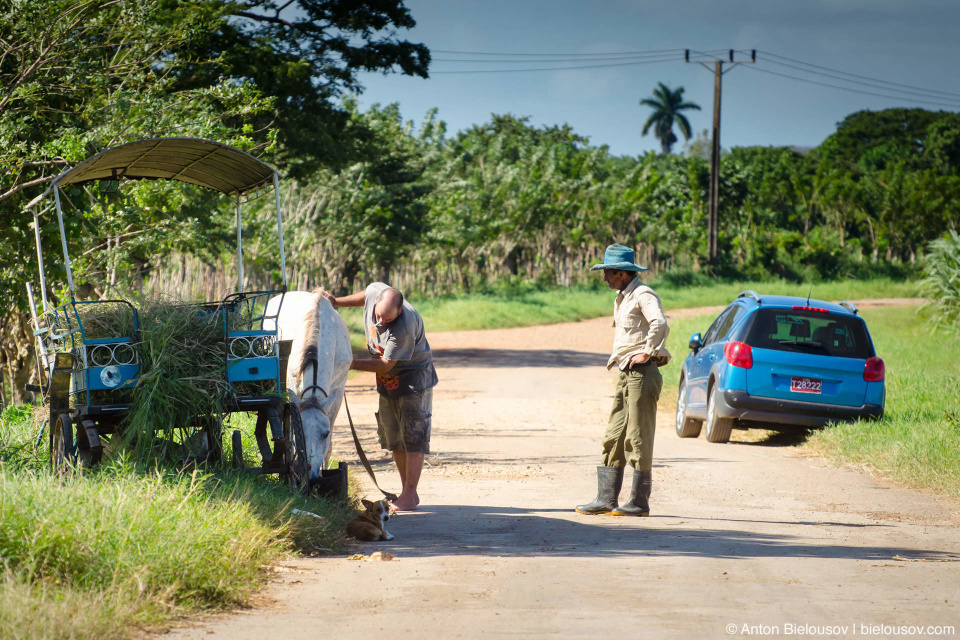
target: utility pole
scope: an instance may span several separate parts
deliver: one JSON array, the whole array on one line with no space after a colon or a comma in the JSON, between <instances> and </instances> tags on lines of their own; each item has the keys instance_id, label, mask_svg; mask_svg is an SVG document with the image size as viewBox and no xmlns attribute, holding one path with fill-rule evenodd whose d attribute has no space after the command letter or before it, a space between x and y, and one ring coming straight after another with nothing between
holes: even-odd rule
<instances>
[{"instance_id":1,"label":"utility pole","mask_svg":"<svg viewBox=\"0 0 960 640\"><path fill-rule=\"evenodd\" d=\"M756 49L751 51L750 60L735 60L735 50L729 50L728 61L718 58L694 52L694 55L706 58L694 60L690 59L691 50L687 49L685 53L685 61L699 63L714 74L714 102L712 132L711 171L708 204L708 260L711 265L715 265L718 252L718 218L719 186L721 108L722 76L739 64L756 63ZM725 63L731 65L725 72L723 67ZM713 69L705 63L713 61Z\"/></svg>"},{"instance_id":2,"label":"utility pole","mask_svg":"<svg viewBox=\"0 0 960 640\"><path fill-rule=\"evenodd\" d=\"M718 253L718 211L719 189L720 143L721 102L723 62L718 60L714 64L714 103L712 129L711 166L711 173L709 189L708 216L708 258L711 265L715 265Z\"/></svg>"}]
</instances>

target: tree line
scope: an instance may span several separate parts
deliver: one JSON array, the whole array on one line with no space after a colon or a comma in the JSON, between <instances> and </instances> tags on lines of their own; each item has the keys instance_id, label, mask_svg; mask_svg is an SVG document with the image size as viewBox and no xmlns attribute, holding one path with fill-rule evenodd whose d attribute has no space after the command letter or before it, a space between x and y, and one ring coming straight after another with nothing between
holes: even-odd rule
<instances>
[{"instance_id":1,"label":"tree line","mask_svg":"<svg viewBox=\"0 0 960 640\"><path fill-rule=\"evenodd\" d=\"M715 265L707 261L706 232L709 162L695 153L678 156L651 153L637 157L612 156L606 147L592 145L568 126L533 127L526 118L502 115L449 137L432 112L418 129L402 119L397 105L374 106L362 113L349 100L345 107L374 137L377 156L340 170L322 170L305 180L291 181L285 189L285 215L294 246L288 254L303 286L323 285L346 291L371 278L387 279L414 292L431 294L474 289L499 278L519 277L557 286L581 282L605 245L615 241L635 247L641 263L679 278L730 277L759 279L778 277L794 281L912 274L928 242L957 227L960 216L960 114L907 109L855 113L847 117L821 146L807 151L769 147L732 148L721 159L719 258ZM271 233L265 216L262 235Z\"/></svg>"}]
</instances>

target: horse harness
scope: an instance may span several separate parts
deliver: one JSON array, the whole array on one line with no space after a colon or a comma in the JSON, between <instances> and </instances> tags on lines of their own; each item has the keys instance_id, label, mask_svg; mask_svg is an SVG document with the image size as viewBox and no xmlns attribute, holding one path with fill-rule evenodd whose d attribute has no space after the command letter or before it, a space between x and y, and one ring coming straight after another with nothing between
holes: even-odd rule
<instances>
[{"instance_id":1,"label":"horse harness","mask_svg":"<svg viewBox=\"0 0 960 640\"><path fill-rule=\"evenodd\" d=\"M313 389L318 389L325 397L329 397L329 395L318 383L319 355L313 355L312 362L314 367L313 376L313 384L306 387L301 391L301 398L309 391Z\"/></svg>"}]
</instances>

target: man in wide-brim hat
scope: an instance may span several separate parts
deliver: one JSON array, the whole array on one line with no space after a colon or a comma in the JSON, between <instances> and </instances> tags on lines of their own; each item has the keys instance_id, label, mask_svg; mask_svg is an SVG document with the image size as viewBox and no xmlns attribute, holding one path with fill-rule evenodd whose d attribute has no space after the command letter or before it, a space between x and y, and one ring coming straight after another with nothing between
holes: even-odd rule
<instances>
[{"instance_id":1,"label":"man in wide-brim hat","mask_svg":"<svg viewBox=\"0 0 960 640\"><path fill-rule=\"evenodd\" d=\"M608 370L616 366L619 370L613 404L602 446L602 461L598 468L598 496L593 502L577 506L576 512L591 515L606 513L624 516L648 516L650 512L649 501L652 485L652 461L657 405L662 386L662 377L658 368L666 364L671 356L664 346L669 330L658 294L640 281L637 274L648 269L635 263L633 250L621 245L612 245L606 248L603 262L593 266L591 270L603 270L604 280L610 288L619 291L615 301L613 323L615 330L612 353L607 364ZM627 464L634 469L630 497L623 505L617 504Z\"/></svg>"}]
</instances>

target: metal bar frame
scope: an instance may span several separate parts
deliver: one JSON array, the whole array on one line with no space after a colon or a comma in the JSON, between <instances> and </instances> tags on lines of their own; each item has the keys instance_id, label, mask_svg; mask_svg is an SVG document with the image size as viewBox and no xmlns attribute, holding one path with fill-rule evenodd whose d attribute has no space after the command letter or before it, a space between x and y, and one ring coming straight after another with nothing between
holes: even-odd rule
<instances>
[{"instance_id":1,"label":"metal bar frame","mask_svg":"<svg viewBox=\"0 0 960 640\"><path fill-rule=\"evenodd\" d=\"M30 282L28 280L26 287L33 325L36 344L43 362L42 368L49 377L50 371L50 360L43 335L36 334L40 329L40 324L35 300ZM39 358L36 364L40 365ZM42 377L40 381L42 384Z\"/></svg>"},{"instance_id":2,"label":"metal bar frame","mask_svg":"<svg viewBox=\"0 0 960 640\"><path fill-rule=\"evenodd\" d=\"M49 306L45 278L45 271L42 252L39 215L36 205L33 209L35 231L36 245L38 257L40 285L44 314L49 310Z\"/></svg>"},{"instance_id":3,"label":"metal bar frame","mask_svg":"<svg viewBox=\"0 0 960 640\"><path fill-rule=\"evenodd\" d=\"M237 254L238 276L238 285L237 289L238 293L243 293L243 284L244 276L243 263L241 213L242 205L238 196L236 201L237 205L236 213L237 229Z\"/></svg>"},{"instance_id":4,"label":"metal bar frame","mask_svg":"<svg viewBox=\"0 0 960 640\"><path fill-rule=\"evenodd\" d=\"M53 187L54 191L55 201L64 256L68 282L71 298L71 302L75 301L75 290L73 281L71 264L68 250L59 191L59 187L55 184Z\"/></svg>"},{"instance_id":5,"label":"metal bar frame","mask_svg":"<svg viewBox=\"0 0 960 640\"><path fill-rule=\"evenodd\" d=\"M287 276L285 264L285 254L281 207L281 199L279 189L279 182L278 175L275 171L273 175L273 180L276 203L276 209L278 229L279 246L281 265L281 270L283 282L283 291L287 291Z\"/></svg>"},{"instance_id":6,"label":"metal bar frame","mask_svg":"<svg viewBox=\"0 0 960 640\"><path fill-rule=\"evenodd\" d=\"M75 336L75 332L71 332L70 337L70 351L75 354L79 353L79 359L81 367L79 371L73 371L70 375L86 375L86 371L89 367L88 355L86 348L86 336L84 327L77 306L77 300L71 299L69 306L80 332L80 341L78 346ZM86 398L86 406L91 406L91 398L89 386L84 380L84 391ZM73 322L67 309L67 305L63 305L64 312L63 313L69 327ZM80 393L74 389L72 384L70 394Z\"/></svg>"},{"instance_id":7,"label":"metal bar frame","mask_svg":"<svg viewBox=\"0 0 960 640\"><path fill-rule=\"evenodd\" d=\"M286 291L287 290L274 290L254 291L249 294L239 293L229 294L224 298L218 311L221 315L223 321L224 335L224 369L228 387L233 392L233 383L229 382L229 376L225 373L231 362L238 360L231 358L230 344L232 339L245 336L230 335L234 333L240 333L260 331L272 331L264 328L265 321L269 319L273 320L275 328L272 330L276 338L274 348L274 356L279 360L279 346L280 342L279 331L276 324ZM245 330L230 331L229 313L240 313L249 317ZM267 304L272 295L280 295L280 301L275 314L267 315ZM283 383L282 370L278 368L278 374L275 380L277 387L277 393L282 395ZM264 303L262 311L258 314L253 313L259 300ZM231 310L231 299L236 299L236 308Z\"/></svg>"}]
</instances>

